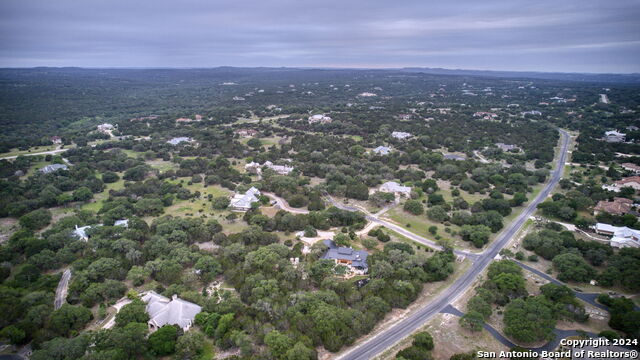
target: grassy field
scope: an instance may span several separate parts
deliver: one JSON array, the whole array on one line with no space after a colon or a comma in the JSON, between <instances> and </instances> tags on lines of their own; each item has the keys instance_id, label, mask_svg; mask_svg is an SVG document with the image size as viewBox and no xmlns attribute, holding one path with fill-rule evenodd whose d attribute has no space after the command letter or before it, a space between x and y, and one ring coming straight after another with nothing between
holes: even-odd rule
<instances>
[{"instance_id":1,"label":"grassy field","mask_svg":"<svg viewBox=\"0 0 640 360\"><path fill-rule=\"evenodd\" d=\"M450 242L455 248L471 248L469 243L464 241L457 236L454 237L445 231L445 224L433 222L425 216L427 215L413 215L404 211L401 204L397 207L388 211L384 216L401 226L416 234L430 239L435 240L435 235L429 233L428 228L432 226L436 226L438 230L436 235L440 235L441 239ZM456 225L452 225L448 227L453 231L459 231L460 228Z\"/></svg>"},{"instance_id":2,"label":"grassy field","mask_svg":"<svg viewBox=\"0 0 640 360\"><path fill-rule=\"evenodd\" d=\"M33 162L30 167L22 178L23 179L24 179L33 175L41 168L47 165L51 164L51 162L45 161L41 161Z\"/></svg>"},{"instance_id":3,"label":"grassy field","mask_svg":"<svg viewBox=\"0 0 640 360\"><path fill-rule=\"evenodd\" d=\"M87 210L97 212L101 209L104 202L109 196L109 190L119 190L124 188L124 180L121 178L119 180L113 183L106 184L106 187L104 191L100 193L94 195L94 197L92 201L82 206L82 210ZM120 177L124 174L121 172L117 173Z\"/></svg>"},{"instance_id":4,"label":"grassy field","mask_svg":"<svg viewBox=\"0 0 640 360\"><path fill-rule=\"evenodd\" d=\"M192 192L200 191L201 195L199 199L182 200L176 199L173 204L165 209L165 214L175 216L198 216L202 215L213 216L220 215L223 211L211 209L211 203L208 198L209 194L215 197L226 196L230 196L232 192L229 190L216 185L204 186L203 183L194 183L190 185L188 184L189 178L179 178L175 180L167 180L170 182L178 184L178 183L182 183L183 187Z\"/></svg>"}]
</instances>

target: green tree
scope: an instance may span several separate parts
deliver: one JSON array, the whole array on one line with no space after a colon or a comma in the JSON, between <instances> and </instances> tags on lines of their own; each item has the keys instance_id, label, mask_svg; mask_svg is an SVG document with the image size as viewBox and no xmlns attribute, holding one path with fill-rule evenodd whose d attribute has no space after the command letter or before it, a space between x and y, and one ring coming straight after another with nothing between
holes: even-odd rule
<instances>
[{"instance_id":1,"label":"green tree","mask_svg":"<svg viewBox=\"0 0 640 360\"><path fill-rule=\"evenodd\" d=\"M156 355L163 356L169 355L174 353L176 349L176 343L178 336L178 330L176 326L172 325L165 325L150 335L148 339L151 349Z\"/></svg>"},{"instance_id":2,"label":"green tree","mask_svg":"<svg viewBox=\"0 0 640 360\"><path fill-rule=\"evenodd\" d=\"M516 340L525 343L531 343L544 340L548 340L554 336L553 330L556 324L556 320L552 306L544 296L533 296L525 299L515 299L508 304L504 312L505 334L512 337Z\"/></svg>"},{"instance_id":3,"label":"green tree","mask_svg":"<svg viewBox=\"0 0 640 360\"><path fill-rule=\"evenodd\" d=\"M484 324L484 320L483 315L475 311L469 311L458 320L461 326L475 332L482 330Z\"/></svg>"},{"instance_id":4,"label":"green tree","mask_svg":"<svg viewBox=\"0 0 640 360\"><path fill-rule=\"evenodd\" d=\"M449 219L447 212L442 206L436 205L437 206L433 206L427 210L426 214L428 218L432 220L437 222L441 222L445 221Z\"/></svg>"},{"instance_id":5,"label":"green tree","mask_svg":"<svg viewBox=\"0 0 640 360\"><path fill-rule=\"evenodd\" d=\"M80 201L85 202L89 200L93 197L93 193L88 187L84 187L84 186L77 189L73 192L73 197L75 201Z\"/></svg>"},{"instance_id":6,"label":"green tree","mask_svg":"<svg viewBox=\"0 0 640 360\"><path fill-rule=\"evenodd\" d=\"M146 324L149 320L149 316L146 311L146 304L139 299L135 299L130 303L122 307L115 317L116 326L123 327L132 322L142 323Z\"/></svg>"},{"instance_id":7,"label":"green tree","mask_svg":"<svg viewBox=\"0 0 640 360\"><path fill-rule=\"evenodd\" d=\"M278 359L284 359L286 355L287 350L291 348L293 343L292 339L276 330L272 330L266 335L264 340L273 358Z\"/></svg>"},{"instance_id":8,"label":"green tree","mask_svg":"<svg viewBox=\"0 0 640 360\"><path fill-rule=\"evenodd\" d=\"M225 209L229 206L230 202L230 198L223 196L219 196L221 197L214 197L212 200L212 205L213 209L216 209L221 210Z\"/></svg>"},{"instance_id":9,"label":"green tree","mask_svg":"<svg viewBox=\"0 0 640 360\"><path fill-rule=\"evenodd\" d=\"M306 346L301 342L297 342L292 348L287 350L286 354L285 359L290 360L315 360L317 357L316 351Z\"/></svg>"},{"instance_id":10,"label":"green tree","mask_svg":"<svg viewBox=\"0 0 640 360\"><path fill-rule=\"evenodd\" d=\"M553 265L555 269L559 271L558 279L565 281L588 282L595 277L596 273L594 269L589 265L586 262L582 256L572 252L562 254L558 255L553 258Z\"/></svg>"},{"instance_id":11,"label":"green tree","mask_svg":"<svg viewBox=\"0 0 640 360\"><path fill-rule=\"evenodd\" d=\"M427 350L432 350L434 346L434 343L433 338L430 334L430 333L426 331L423 331L416 334L413 339L413 345L419 347L423 348Z\"/></svg>"},{"instance_id":12,"label":"green tree","mask_svg":"<svg viewBox=\"0 0 640 360\"><path fill-rule=\"evenodd\" d=\"M182 360L188 360L195 359L202 353L205 339L203 335L196 331L187 331L185 334L178 338L176 345L176 358Z\"/></svg>"},{"instance_id":13,"label":"green tree","mask_svg":"<svg viewBox=\"0 0 640 360\"><path fill-rule=\"evenodd\" d=\"M32 230L38 230L46 226L50 223L52 219L52 215L50 211L46 209L38 209L24 215L19 218L19 222L21 226L27 229Z\"/></svg>"},{"instance_id":14,"label":"green tree","mask_svg":"<svg viewBox=\"0 0 640 360\"><path fill-rule=\"evenodd\" d=\"M407 200L404 205L404 210L414 215L419 215L423 213L424 212L424 208L421 202L417 200Z\"/></svg>"},{"instance_id":15,"label":"green tree","mask_svg":"<svg viewBox=\"0 0 640 360\"><path fill-rule=\"evenodd\" d=\"M67 304L63 304L60 308L52 313L49 321L48 328L55 333L61 336L68 336L73 331L78 331L84 327L93 317L90 310L82 306L74 306Z\"/></svg>"}]
</instances>

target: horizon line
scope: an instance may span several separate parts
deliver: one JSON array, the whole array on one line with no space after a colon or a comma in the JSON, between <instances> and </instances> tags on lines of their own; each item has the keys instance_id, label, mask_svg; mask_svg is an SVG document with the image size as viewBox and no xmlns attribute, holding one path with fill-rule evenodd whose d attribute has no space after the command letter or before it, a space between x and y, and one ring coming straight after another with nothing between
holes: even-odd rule
<instances>
[{"instance_id":1,"label":"horizon line","mask_svg":"<svg viewBox=\"0 0 640 360\"><path fill-rule=\"evenodd\" d=\"M220 65L216 66L42 66L20 67L16 66L0 67L0 70L52 69L75 69L98 70L200 70L225 68L244 69L280 69L303 70L378 70L385 71L398 70L408 70L412 69L423 70L461 71L474 72L507 73L559 74L590 75L640 75L640 72L577 72L555 71L525 70L507 70L485 69L451 68L418 66L388 67L372 67L350 66L243 66Z\"/></svg>"}]
</instances>

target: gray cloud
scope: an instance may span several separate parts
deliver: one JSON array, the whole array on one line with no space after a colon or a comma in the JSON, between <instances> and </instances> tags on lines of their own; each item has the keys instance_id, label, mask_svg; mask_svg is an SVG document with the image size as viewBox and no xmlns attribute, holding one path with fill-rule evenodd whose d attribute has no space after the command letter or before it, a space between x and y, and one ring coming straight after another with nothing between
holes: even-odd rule
<instances>
[{"instance_id":1,"label":"gray cloud","mask_svg":"<svg viewBox=\"0 0 640 360\"><path fill-rule=\"evenodd\" d=\"M212 0L135 0L3 0L0 4L0 66L17 67L43 66L132 67L210 67L223 65L250 66L402 67L417 66L480 69L605 72L640 72L640 0L603 0L527 1L523 0L411 1L341 1L329 0L318 2L295 0Z\"/></svg>"}]
</instances>

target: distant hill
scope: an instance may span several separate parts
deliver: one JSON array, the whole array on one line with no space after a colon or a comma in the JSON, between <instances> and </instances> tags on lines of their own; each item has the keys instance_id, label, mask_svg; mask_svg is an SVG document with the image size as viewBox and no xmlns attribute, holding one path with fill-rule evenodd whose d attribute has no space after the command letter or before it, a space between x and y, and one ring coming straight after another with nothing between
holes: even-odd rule
<instances>
[{"instance_id":1,"label":"distant hill","mask_svg":"<svg viewBox=\"0 0 640 360\"><path fill-rule=\"evenodd\" d=\"M570 81L593 82L621 83L634 84L640 84L640 74L636 73L628 74L604 74L582 73L567 73L545 72L498 71L480 70L449 69L437 68L403 68L399 71L421 73L439 75L453 75L480 76L506 78L526 78Z\"/></svg>"}]
</instances>

